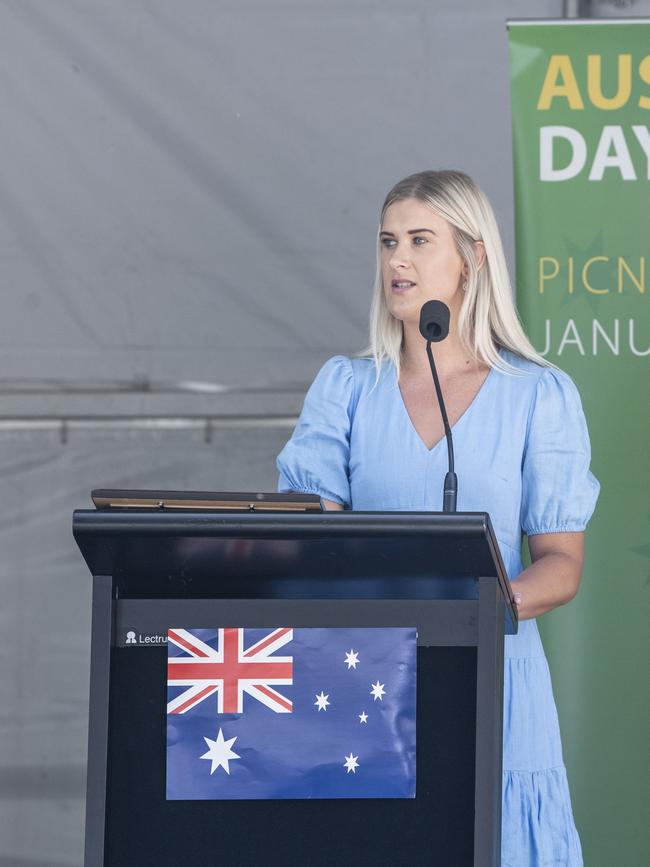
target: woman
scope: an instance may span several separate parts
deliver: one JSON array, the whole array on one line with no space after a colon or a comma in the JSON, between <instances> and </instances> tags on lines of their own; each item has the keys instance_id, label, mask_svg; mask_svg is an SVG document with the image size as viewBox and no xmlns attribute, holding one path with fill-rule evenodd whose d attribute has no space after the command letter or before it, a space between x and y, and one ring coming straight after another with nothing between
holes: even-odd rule
<instances>
[{"instance_id":1,"label":"woman","mask_svg":"<svg viewBox=\"0 0 650 867\"><path fill-rule=\"evenodd\" d=\"M371 346L361 358L334 357L324 365L309 391L295 432L279 456L280 489L320 494L330 509L440 511L447 460L444 430L419 323L420 308L429 299L440 299L451 309L450 335L433 349L453 435L459 483L458 510L489 511L515 595L520 619L519 634L505 638L502 864L511 867L582 864L580 842L574 825L548 668L534 618L573 599L578 589L583 562L583 531L593 511L600 486L589 470L590 446L579 396L570 378L538 355L524 334L513 303L502 246L493 212L483 193L466 174L450 171L428 171L405 178L390 191L382 209L378 239L378 268L371 314ZM533 565L524 570L520 555L522 533L526 533Z\"/></svg>"}]
</instances>

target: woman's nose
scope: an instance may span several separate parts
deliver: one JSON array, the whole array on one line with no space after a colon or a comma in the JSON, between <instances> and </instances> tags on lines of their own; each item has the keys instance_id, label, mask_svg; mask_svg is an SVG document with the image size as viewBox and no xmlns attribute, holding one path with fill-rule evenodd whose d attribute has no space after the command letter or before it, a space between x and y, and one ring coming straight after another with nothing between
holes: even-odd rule
<instances>
[{"instance_id":1,"label":"woman's nose","mask_svg":"<svg viewBox=\"0 0 650 867\"><path fill-rule=\"evenodd\" d=\"M409 262L407 251L400 247L394 247L389 262L390 267L394 268L407 267Z\"/></svg>"}]
</instances>

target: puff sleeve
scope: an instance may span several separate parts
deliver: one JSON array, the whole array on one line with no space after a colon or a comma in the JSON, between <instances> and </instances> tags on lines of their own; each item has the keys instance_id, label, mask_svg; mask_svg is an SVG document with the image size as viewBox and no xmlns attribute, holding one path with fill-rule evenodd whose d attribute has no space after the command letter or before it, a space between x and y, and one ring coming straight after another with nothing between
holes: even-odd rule
<instances>
[{"instance_id":1,"label":"puff sleeve","mask_svg":"<svg viewBox=\"0 0 650 867\"><path fill-rule=\"evenodd\" d=\"M531 407L522 464L522 495L521 528L528 535L559 532L578 532L584 530L594 510L600 485L589 469L591 453L588 431L578 390L569 376L561 371L547 367L539 378Z\"/></svg>"},{"instance_id":2,"label":"puff sleeve","mask_svg":"<svg viewBox=\"0 0 650 867\"><path fill-rule=\"evenodd\" d=\"M349 465L349 446L353 390L353 372L350 360L342 356L335 356L325 363L307 393L299 420L291 438L277 458L277 466L279 473L278 492L294 491L315 494L348 507L351 503L348 469Z\"/></svg>"}]
</instances>

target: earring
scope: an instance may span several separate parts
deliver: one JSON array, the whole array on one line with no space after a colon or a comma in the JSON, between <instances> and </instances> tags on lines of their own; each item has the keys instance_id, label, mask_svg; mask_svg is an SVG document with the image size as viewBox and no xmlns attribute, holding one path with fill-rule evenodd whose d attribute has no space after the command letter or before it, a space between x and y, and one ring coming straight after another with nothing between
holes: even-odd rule
<instances>
[{"instance_id":1,"label":"earring","mask_svg":"<svg viewBox=\"0 0 650 867\"><path fill-rule=\"evenodd\" d=\"M467 292L468 284L467 280L465 280L462 285L462 290Z\"/></svg>"}]
</instances>

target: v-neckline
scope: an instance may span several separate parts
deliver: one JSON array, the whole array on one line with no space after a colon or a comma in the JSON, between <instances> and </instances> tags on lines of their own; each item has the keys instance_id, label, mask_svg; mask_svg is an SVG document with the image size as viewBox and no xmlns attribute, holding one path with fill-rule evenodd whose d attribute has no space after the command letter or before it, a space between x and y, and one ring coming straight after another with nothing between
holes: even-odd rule
<instances>
[{"instance_id":1,"label":"v-neckline","mask_svg":"<svg viewBox=\"0 0 650 867\"><path fill-rule=\"evenodd\" d=\"M428 448L415 426L404 401L399 382L396 369L393 366L393 377L398 396L399 403L401 404L402 410L411 430L425 452L429 455L433 454L443 442L447 442L445 432L434 444L431 448ZM495 368L493 365L489 370L481 385L471 401L455 422L450 428L452 435L457 427L469 413L475 405L484 391L494 372ZM433 399L436 399L434 385L432 380Z\"/></svg>"}]
</instances>

